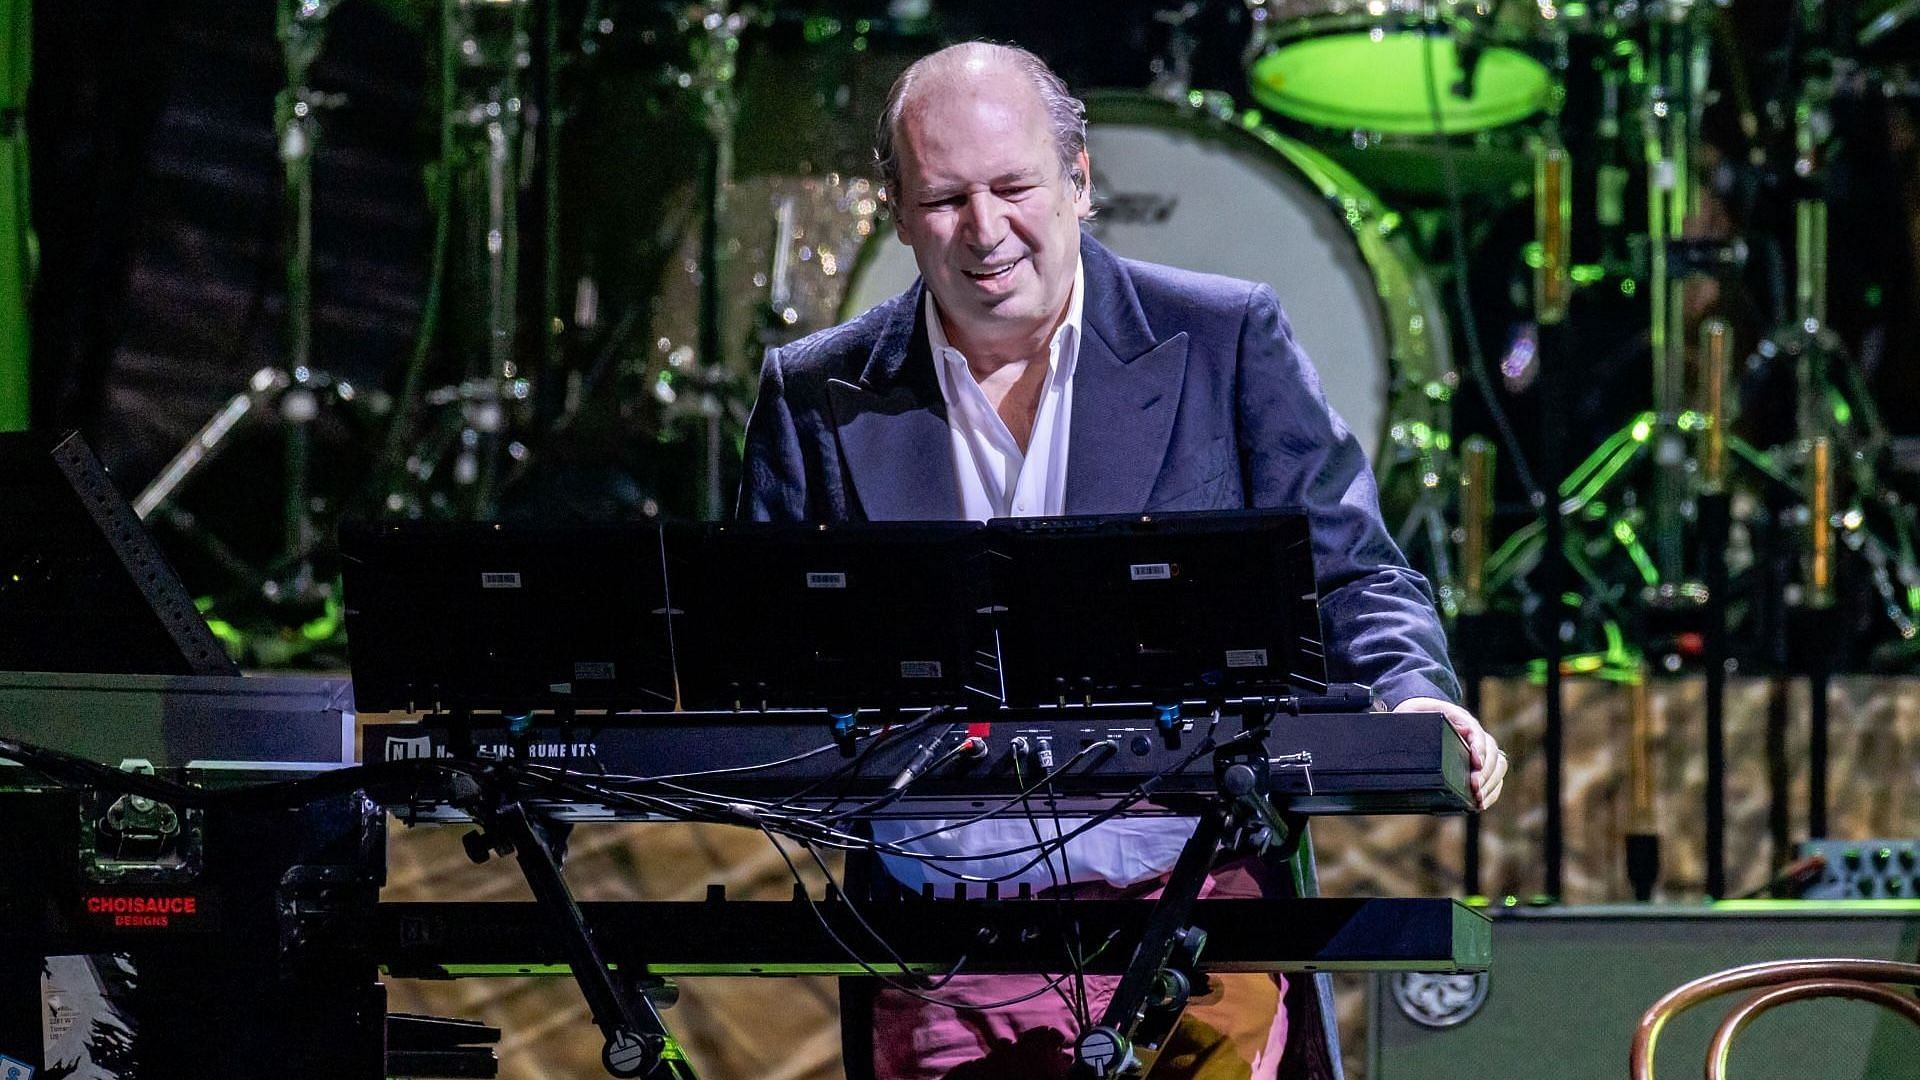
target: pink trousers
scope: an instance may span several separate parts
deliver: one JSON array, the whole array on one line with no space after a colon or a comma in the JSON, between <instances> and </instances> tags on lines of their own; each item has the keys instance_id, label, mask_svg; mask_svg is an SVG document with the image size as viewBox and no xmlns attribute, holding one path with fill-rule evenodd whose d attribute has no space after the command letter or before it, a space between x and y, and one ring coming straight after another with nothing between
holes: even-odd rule
<instances>
[{"instance_id":1,"label":"pink trousers","mask_svg":"<svg viewBox=\"0 0 1920 1080\"><path fill-rule=\"evenodd\" d=\"M935 1005L889 987L880 990L874 1004L874 1067L877 1080L1058 1080L1067 1076L1077 1024L1068 1001L1075 980L1065 979L1056 990L1044 990L1050 977L1035 975L958 976L931 995L951 1002L990 1003L1041 991L1023 1003L985 1010ZM1148 1076L1154 1080L1274 1080L1286 1039L1287 1019L1281 1006L1286 983L1278 974L1214 974L1209 994L1191 999L1177 1029ZM1243 865L1221 868L1201 894L1224 899L1262 896L1259 884ZM1116 976L1086 976L1089 1013L1097 1020L1120 980ZM1084 898L1139 894L1098 883L1072 886L1071 895Z\"/></svg>"}]
</instances>

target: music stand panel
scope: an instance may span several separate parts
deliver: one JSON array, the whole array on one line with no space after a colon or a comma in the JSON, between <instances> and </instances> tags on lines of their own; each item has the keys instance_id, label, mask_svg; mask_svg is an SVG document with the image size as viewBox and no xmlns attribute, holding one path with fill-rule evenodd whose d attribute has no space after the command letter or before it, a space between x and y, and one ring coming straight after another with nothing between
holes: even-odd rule
<instances>
[{"instance_id":1,"label":"music stand panel","mask_svg":"<svg viewBox=\"0 0 1920 1080\"><path fill-rule=\"evenodd\" d=\"M666 539L683 700L688 708L826 707L841 708L998 702L1000 698L998 660L985 619L986 592L977 522L883 522L834 525L752 524L668 527Z\"/></svg>"},{"instance_id":2,"label":"music stand panel","mask_svg":"<svg viewBox=\"0 0 1920 1080\"><path fill-rule=\"evenodd\" d=\"M674 704L673 670L659 530L647 524L554 527L496 523L347 523L341 527L345 612L357 707L363 711L439 708L490 711L671 709Z\"/></svg>"},{"instance_id":3,"label":"music stand panel","mask_svg":"<svg viewBox=\"0 0 1920 1080\"><path fill-rule=\"evenodd\" d=\"M989 523L1001 644L1009 705L1028 705L1091 700L1178 701L1200 694L1220 697L1279 692L1325 692L1326 670L1307 518L1297 510L1250 510L1115 517L999 519Z\"/></svg>"}]
</instances>

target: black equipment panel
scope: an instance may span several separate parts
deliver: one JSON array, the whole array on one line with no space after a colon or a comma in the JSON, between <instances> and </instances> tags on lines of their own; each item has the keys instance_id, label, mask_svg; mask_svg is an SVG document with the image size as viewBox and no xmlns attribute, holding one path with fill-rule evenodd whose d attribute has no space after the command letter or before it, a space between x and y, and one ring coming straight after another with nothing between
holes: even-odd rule
<instances>
[{"instance_id":1,"label":"black equipment panel","mask_svg":"<svg viewBox=\"0 0 1920 1080\"><path fill-rule=\"evenodd\" d=\"M824 708L844 713L878 707L1212 700L1248 694L1326 691L1326 674L1306 518L1288 510L1000 521L986 526L969 522L541 527L502 524L346 523L340 532L357 703L365 711L417 708L512 712L545 710L666 711L675 708Z\"/></svg>"},{"instance_id":2,"label":"black equipment panel","mask_svg":"<svg viewBox=\"0 0 1920 1080\"><path fill-rule=\"evenodd\" d=\"M649 525L549 527L492 523L348 523L341 528L346 615L357 708L364 712L425 708L522 710L671 708L674 703L672 655L659 530Z\"/></svg>"},{"instance_id":3,"label":"black equipment panel","mask_svg":"<svg viewBox=\"0 0 1920 1080\"><path fill-rule=\"evenodd\" d=\"M925 900L911 898L859 904L857 920L845 901L768 901L604 902L581 905L596 938L614 961L634 956L656 975L864 974L865 970L821 928L823 917L843 941L866 941L869 931L888 941L912 970L944 972L964 958L968 972L1054 973L1066 966L1059 935L1065 920L1077 926L1082 941L1138 941L1154 906L1150 900ZM1207 932L1206 965L1209 971L1396 970L1463 972L1487 969L1491 934L1488 917L1455 900L1440 898L1209 899L1195 902L1192 923ZM384 903L377 908L372 949L397 977L458 974L463 965L497 974L562 963L562 950L525 903ZM1109 947L1085 959L1084 971L1109 975L1126 969L1132 950Z\"/></svg>"},{"instance_id":4,"label":"black equipment panel","mask_svg":"<svg viewBox=\"0 0 1920 1080\"><path fill-rule=\"evenodd\" d=\"M625 718L611 724L537 725L517 736L528 760L562 768L587 780L601 774L642 777L677 776L682 785L722 796L850 807L885 794L911 760L929 746L942 754L969 736L969 725L942 721L835 747L832 716L816 712L691 713ZM1034 805L1065 812L1101 810L1147 784L1152 792L1132 813L1189 813L1218 796L1212 747L1226 743L1242 731L1239 719L1182 718L1169 728L1138 708L1002 710L985 714L982 754L956 757L923 773L876 816L918 817L975 813L1015 796L1047 770L1082 756L1052 783L1050 800L1035 796ZM1304 813L1451 813L1469 810L1467 749L1442 716L1416 713L1332 713L1273 716L1266 738L1248 741L1272 763L1271 792L1276 807ZM441 723L368 725L362 758L372 761L438 756L448 751L448 729ZM482 728L470 734L475 745L502 759L516 753L506 731ZM861 717L875 731L886 718Z\"/></svg>"},{"instance_id":5,"label":"black equipment panel","mask_svg":"<svg viewBox=\"0 0 1920 1080\"><path fill-rule=\"evenodd\" d=\"M983 610L989 601L977 523L887 523L843 525L748 524L712 526L668 526L665 537L680 685L685 704L692 708L873 706L1000 701L999 662Z\"/></svg>"},{"instance_id":6,"label":"black equipment panel","mask_svg":"<svg viewBox=\"0 0 1920 1080\"><path fill-rule=\"evenodd\" d=\"M1307 518L1299 511L1252 510L1119 517L1006 519L990 522L996 600L1009 703L1022 705L1089 700L1180 700L1204 695L1325 690L1327 679Z\"/></svg>"},{"instance_id":7,"label":"black equipment panel","mask_svg":"<svg viewBox=\"0 0 1920 1080\"><path fill-rule=\"evenodd\" d=\"M1818 856L1825 862L1820 875L1799 895L1806 900L1920 899L1920 840L1876 839L1852 841L1820 839L1804 842L1796 848L1796 859Z\"/></svg>"}]
</instances>

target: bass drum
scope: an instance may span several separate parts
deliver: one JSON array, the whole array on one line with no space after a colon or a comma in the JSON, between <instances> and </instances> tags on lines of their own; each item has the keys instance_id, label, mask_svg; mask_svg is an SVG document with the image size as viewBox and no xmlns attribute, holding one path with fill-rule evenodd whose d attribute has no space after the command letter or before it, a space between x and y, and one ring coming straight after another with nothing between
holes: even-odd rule
<instances>
[{"instance_id":1,"label":"bass drum","mask_svg":"<svg viewBox=\"0 0 1920 1080\"><path fill-rule=\"evenodd\" d=\"M1224 100L1196 107L1135 94L1097 93L1087 97L1095 214L1088 228L1102 243L1123 256L1271 284L1322 381L1329 401L1371 452L1382 477L1402 466L1413 472L1411 487L1433 489L1439 482L1448 426L1448 403L1457 383L1442 305L1392 212L1379 204L1359 182L1307 145L1240 118ZM849 318L906 289L918 275L911 250L881 226L863 249L841 313Z\"/></svg>"}]
</instances>

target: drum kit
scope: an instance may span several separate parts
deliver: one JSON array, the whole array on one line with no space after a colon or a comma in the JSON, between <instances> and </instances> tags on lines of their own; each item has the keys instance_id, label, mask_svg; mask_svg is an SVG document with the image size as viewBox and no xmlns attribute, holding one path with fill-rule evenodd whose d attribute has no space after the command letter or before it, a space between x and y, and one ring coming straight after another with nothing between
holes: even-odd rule
<instances>
[{"instance_id":1,"label":"drum kit","mask_svg":"<svg viewBox=\"0 0 1920 1080\"><path fill-rule=\"evenodd\" d=\"M1153 14L1142 86L1086 93L1098 238L1120 254L1272 284L1336 409L1373 453L1392 527L1451 615L1520 610L1518 652L1538 657L1543 634L1609 663L1607 642L1702 602L1711 559L1725 559L1736 617L1764 641L1785 607L1834 605L1856 578L1873 599L1870 636L1905 659L1920 613L1912 514L1884 475L1886 436L1844 343L1826 319L1826 225L1850 102L1908 99L1902 51L1920 2L1857 15L1850 6L1788 3L1786 49L1767 56L1772 96L1755 101L1728 7L1699 0L1192 0ZM911 252L893 240L867 148L886 88L906 63L941 44L945 13L928 0L653 3L631 0L439 0L441 151L429 174L439 221L426 331L386 415L387 438L363 510L402 517L487 516L514 512L516 486L596 439L623 458L615 513L723 515L761 351L861 312L914 280ZM1800 407L1762 431L1741 419L1742 386L1790 386ZM1750 281L1769 251L1792 270L1791 303L1774 312ZM1700 496L1730 495L1729 542L1709 552L1700 530ZM1574 573L1562 595L1544 596L1536 573L1551 545ZM1794 227L1781 244L1760 245L1756 197ZM1203 71L1195 47L1230 39L1233 72ZM311 32L329 0L283 0ZM1687 651L1679 639L1648 644L1678 666ZM146 505L160 506L192 473L189 463ZM1557 446L1592 453L1563 469Z\"/></svg>"}]
</instances>

